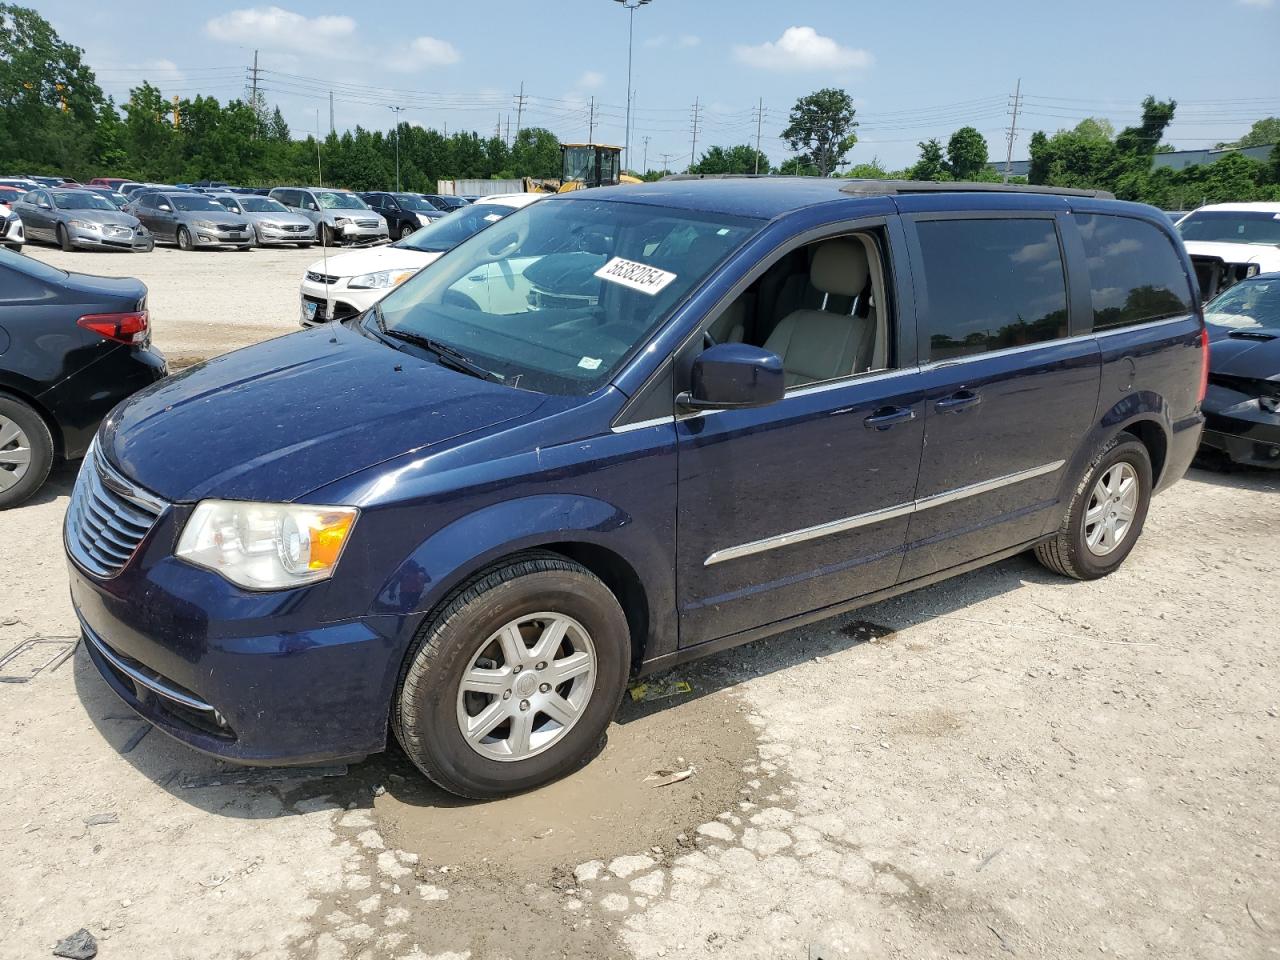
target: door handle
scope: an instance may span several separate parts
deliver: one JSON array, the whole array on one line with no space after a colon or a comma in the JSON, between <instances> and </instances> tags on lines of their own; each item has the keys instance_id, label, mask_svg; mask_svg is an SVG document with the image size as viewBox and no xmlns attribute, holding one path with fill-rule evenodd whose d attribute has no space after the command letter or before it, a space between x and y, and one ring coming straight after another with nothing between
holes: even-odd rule
<instances>
[{"instance_id":1,"label":"door handle","mask_svg":"<svg viewBox=\"0 0 1280 960\"><path fill-rule=\"evenodd\" d=\"M942 413L958 412L977 405L981 402L980 396L971 390L963 389L935 402L935 410Z\"/></svg>"},{"instance_id":2,"label":"door handle","mask_svg":"<svg viewBox=\"0 0 1280 960\"><path fill-rule=\"evenodd\" d=\"M915 411L908 407L884 407L878 409L863 420L865 428L881 431L887 430L897 423L912 421L915 417Z\"/></svg>"}]
</instances>

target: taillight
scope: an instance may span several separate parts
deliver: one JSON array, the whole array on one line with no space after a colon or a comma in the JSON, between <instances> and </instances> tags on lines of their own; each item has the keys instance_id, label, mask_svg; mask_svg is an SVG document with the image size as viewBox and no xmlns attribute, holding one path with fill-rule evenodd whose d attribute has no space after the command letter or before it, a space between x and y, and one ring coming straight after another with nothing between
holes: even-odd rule
<instances>
[{"instance_id":1,"label":"taillight","mask_svg":"<svg viewBox=\"0 0 1280 960\"><path fill-rule=\"evenodd\" d=\"M122 343L131 344L142 343L147 340L149 328L149 317L147 310L137 312L82 315L77 322L79 326L92 331L107 339Z\"/></svg>"},{"instance_id":2,"label":"taillight","mask_svg":"<svg viewBox=\"0 0 1280 960\"><path fill-rule=\"evenodd\" d=\"M1201 349L1201 373L1198 402L1202 404L1206 397L1209 378L1210 360L1210 353L1209 336L1207 330L1202 330L1200 343Z\"/></svg>"}]
</instances>

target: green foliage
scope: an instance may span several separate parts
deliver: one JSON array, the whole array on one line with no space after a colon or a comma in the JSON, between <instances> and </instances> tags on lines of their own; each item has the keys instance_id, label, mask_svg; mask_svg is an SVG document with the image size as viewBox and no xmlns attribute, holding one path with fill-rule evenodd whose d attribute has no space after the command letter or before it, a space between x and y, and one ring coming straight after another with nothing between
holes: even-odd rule
<instances>
[{"instance_id":1,"label":"green foliage","mask_svg":"<svg viewBox=\"0 0 1280 960\"><path fill-rule=\"evenodd\" d=\"M797 166L802 167L814 167L819 176L827 176L839 166L857 141L854 129L858 126L851 97L843 90L836 88L825 88L797 100L789 115L789 126L780 134L792 149L801 153Z\"/></svg>"},{"instance_id":2,"label":"green foliage","mask_svg":"<svg viewBox=\"0 0 1280 960\"><path fill-rule=\"evenodd\" d=\"M881 163L874 157L871 161L853 165L843 175L848 178L859 179L887 179L892 176Z\"/></svg>"},{"instance_id":3,"label":"green foliage","mask_svg":"<svg viewBox=\"0 0 1280 960\"><path fill-rule=\"evenodd\" d=\"M1254 122L1250 130L1234 145L1240 147L1250 147L1280 144L1280 117L1267 117Z\"/></svg>"},{"instance_id":4,"label":"green foliage","mask_svg":"<svg viewBox=\"0 0 1280 960\"><path fill-rule=\"evenodd\" d=\"M698 174L749 174L757 172L767 175L772 169L767 157L750 145L745 144L727 148L718 146L710 147L695 164L691 165L688 172Z\"/></svg>"},{"instance_id":5,"label":"green foliage","mask_svg":"<svg viewBox=\"0 0 1280 960\"><path fill-rule=\"evenodd\" d=\"M913 180L930 181L943 181L952 179L941 143L935 138L918 144L921 154L919 161L908 171L908 178Z\"/></svg>"},{"instance_id":6,"label":"green foliage","mask_svg":"<svg viewBox=\"0 0 1280 960\"><path fill-rule=\"evenodd\" d=\"M986 167L988 156L988 147L985 139L977 129L971 126L965 126L954 132L948 142L947 151L947 168L952 177L958 180L972 180L980 176Z\"/></svg>"}]
</instances>

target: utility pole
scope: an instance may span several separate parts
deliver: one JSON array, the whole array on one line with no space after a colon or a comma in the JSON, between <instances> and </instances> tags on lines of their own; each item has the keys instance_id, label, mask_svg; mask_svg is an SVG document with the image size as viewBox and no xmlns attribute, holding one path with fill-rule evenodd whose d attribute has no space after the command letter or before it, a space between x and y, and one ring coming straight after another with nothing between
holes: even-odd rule
<instances>
[{"instance_id":1,"label":"utility pole","mask_svg":"<svg viewBox=\"0 0 1280 960\"><path fill-rule=\"evenodd\" d=\"M400 156L399 145L399 138L400 114L407 108L397 105L388 107L395 115L396 120L395 131L395 153L396 175L396 189L398 193L401 189Z\"/></svg>"},{"instance_id":2,"label":"utility pole","mask_svg":"<svg viewBox=\"0 0 1280 960\"><path fill-rule=\"evenodd\" d=\"M594 96L589 98L589 132L587 142L594 143L595 109Z\"/></svg>"},{"instance_id":3,"label":"utility pole","mask_svg":"<svg viewBox=\"0 0 1280 960\"><path fill-rule=\"evenodd\" d=\"M628 40L627 93L625 128L624 151L622 157L622 163L623 169L630 160L631 111L632 103L632 62L634 27L634 14L637 8L648 4L652 0L616 0L628 11L629 17Z\"/></svg>"},{"instance_id":4,"label":"utility pole","mask_svg":"<svg viewBox=\"0 0 1280 960\"><path fill-rule=\"evenodd\" d=\"M696 146L698 134L698 126L700 118L700 98L696 97L692 110L692 141L689 167L692 167L696 161Z\"/></svg>"},{"instance_id":5,"label":"utility pole","mask_svg":"<svg viewBox=\"0 0 1280 960\"><path fill-rule=\"evenodd\" d=\"M174 128L178 128L180 125L180 99L178 95L174 95L172 98L172 114L173 112L172 124Z\"/></svg>"},{"instance_id":6,"label":"utility pole","mask_svg":"<svg viewBox=\"0 0 1280 960\"><path fill-rule=\"evenodd\" d=\"M662 172L665 175L670 172L670 162L675 155L668 153L661 154L663 163Z\"/></svg>"},{"instance_id":7,"label":"utility pole","mask_svg":"<svg viewBox=\"0 0 1280 960\"><path fill-rule=\"evenodd\" d=\"M1007 151L1002 183L1008 183L1011 170L1013 148L1017 133L1017 117L1021 102L1020 89L1020 78L1018 78L1015 88L1015 93L1010 103L1012 114L1011 122L1007 137Z\"/></svg>"},{"instance_id":8,"label":"utility pole","mask_svg":"<svg viewBox=\"0 0 1280 960\"><path fill-rule=\"evenodd\" d=\"M757 121L757 127L756 150L754 174L759 174L759 160L761 152L761 141L763 110L763 99L759 98L756 117Z\"/></svg>"},{"instance_id":9,"label":"utility pole","mask_svg":"<svg viewBox=\"0 0 1280 960\"><path fill-rule=\"evenodd\" d=\"M334 99L332 89L329 92L329 109L330 133L333 134L336 132L334 118Z\"/></svg>"},{"instance_id":10,"label":"utility pole","mask_svg":"<svg viewBox=\"0 0 1280 960\"><path fill-rule=\"evenodd\" d=\"M506 131L504 141L509 148L512 144L511 135L511 120L509 112L506 117Z\"/></svg>"},{"instance_id":11,"label":"utility pole","mask_svg":"<svg viewBox=\"0 0 1280 960\"><path fill-rule=\"evenodd\" d=\"M254 137L258 137L259 129L263 124L263 116L259 109L258 92L259 69L258 64L259 51L255 48L251 76L251 103L257 123L255 124Z\"/></svg>"},{"instance_id":12,"label":"utility pole","mask_svg":"<svg viewBox=\"0 0 1280 960\"><path fill-rule=\"evenodd\" d=\"M523 92L524 88L523 80L521 81L519 93L516 96L517 113L516 132L517 138L522 128L522 117L523 109L526 98Z\"/></svg>"},{"instance_id":13,"label":"utility pole","mask_svg":"<svg viewBox=\"0 0 1280 960\"><path fill-rule=\"evenodd\" d=\"M648 174L647 154L649 143L651 138L648 134L643 137L644 150L643 155L643 173Z\"/></svg>"}]
</instances>

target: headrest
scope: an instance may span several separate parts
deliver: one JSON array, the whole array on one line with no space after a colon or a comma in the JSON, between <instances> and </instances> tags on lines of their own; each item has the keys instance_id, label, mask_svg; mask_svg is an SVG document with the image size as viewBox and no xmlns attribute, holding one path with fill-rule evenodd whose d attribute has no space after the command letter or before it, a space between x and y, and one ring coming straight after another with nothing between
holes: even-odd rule
<instances>
[{"instance_id":1,"label":"headrest","mask_svg":"<svg viewBox=\"0 0 1280 960\"><path fill-rule=\"evenodd\" d=\"M868 265L865 249L860 241L847 238L837 238L824 241L816 247L810 269L810 281L815 288L826 294L855 297L863 291L868 277Z\"/></svg>"}]
</instances>

